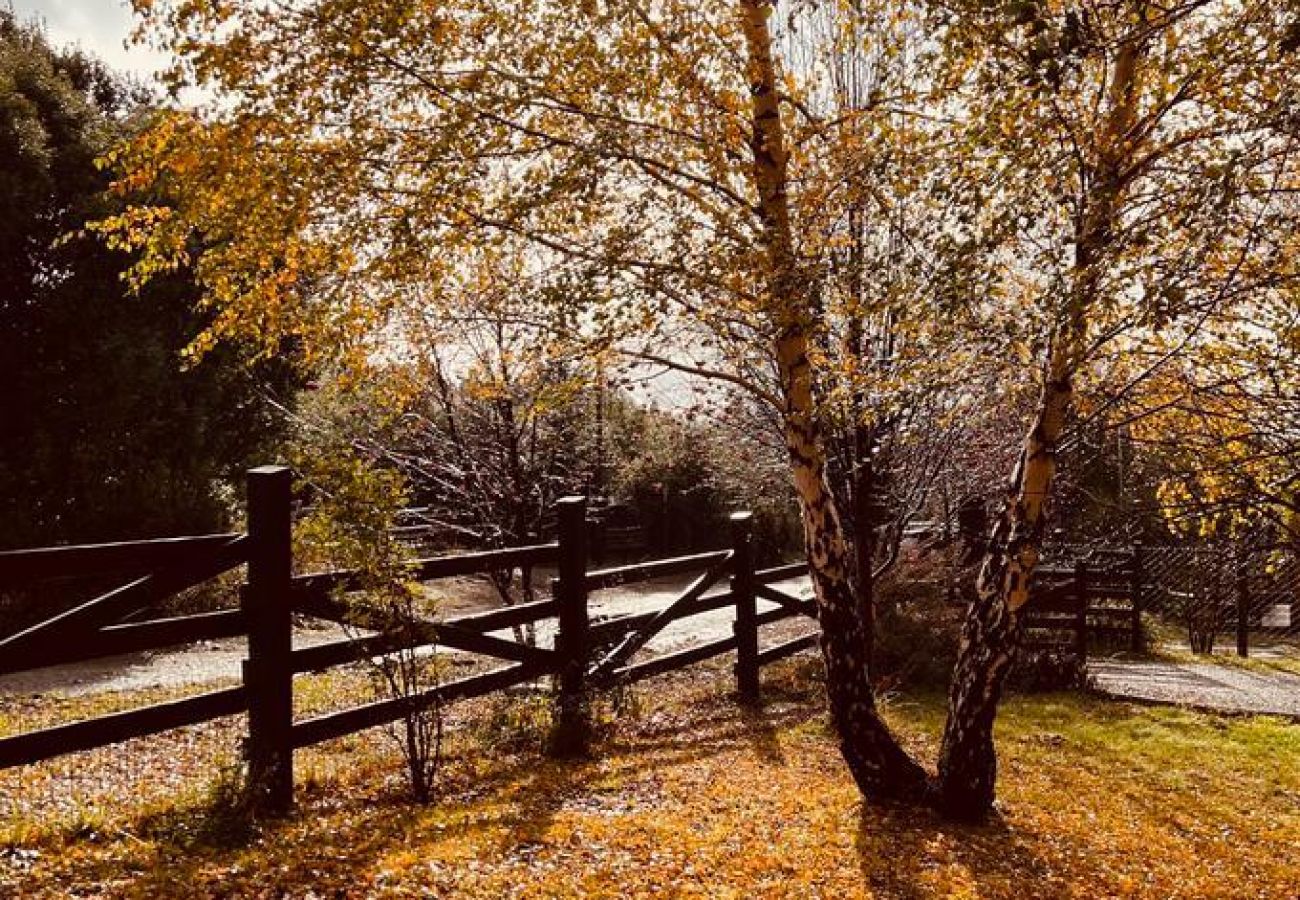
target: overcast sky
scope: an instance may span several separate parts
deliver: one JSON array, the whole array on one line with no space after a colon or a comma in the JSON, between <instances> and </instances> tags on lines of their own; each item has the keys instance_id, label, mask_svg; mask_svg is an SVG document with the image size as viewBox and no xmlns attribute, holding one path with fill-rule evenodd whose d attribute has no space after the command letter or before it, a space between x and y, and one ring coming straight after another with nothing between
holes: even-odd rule
<instances>
[{"instance_id":1,"label":"overcast sky","mask_svg":"<svg viewBox=\"0 0 1300 900\"><path fill-rule=\"evenodd\" d=\"M0 4L11 4L20 19L36 18L43 21L52 43L57 46L76 44L99 57L116 70L147 76L163 67L165 59L158 54L139 46L125 47L124 43L133 27L133 18L127 0L0 0Z\"/></svg>"}]
</instances>

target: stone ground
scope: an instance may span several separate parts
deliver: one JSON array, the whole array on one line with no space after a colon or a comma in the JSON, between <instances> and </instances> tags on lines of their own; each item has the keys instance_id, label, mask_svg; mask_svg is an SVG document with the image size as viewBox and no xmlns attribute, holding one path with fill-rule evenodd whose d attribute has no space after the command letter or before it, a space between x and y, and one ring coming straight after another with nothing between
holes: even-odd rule
<instances>
[{"instance_id":1,"label":"stone ground","mask_svg":"<svg viewBox=\"0 0 1300 900\"><path fill-rule=\"evenodd\" d=\"M1120 698L1235 713L1280 715L1300 720L1300 676L1281 671L1256 671L1221 663L1142 659L1117 659L1090 659L1088 667L1097 691Z\"/></svg>"}]
</instances>

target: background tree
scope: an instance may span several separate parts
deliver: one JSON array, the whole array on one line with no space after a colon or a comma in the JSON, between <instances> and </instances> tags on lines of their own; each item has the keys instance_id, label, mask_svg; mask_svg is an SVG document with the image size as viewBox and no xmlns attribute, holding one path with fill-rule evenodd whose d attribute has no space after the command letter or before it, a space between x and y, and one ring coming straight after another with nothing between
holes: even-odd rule
<instances>
[{"instance_id":1,"label":"background tree","mask_svg":"<svg viewBox=\"0 0 1300 900\"><path fill-rule=\"evenodd\" d=\"M592 384L595 365L563 354L552 339L544 318L549 308L535 294L555 289L543 281L533 284L517 266L521 257L484 252L459 280L460 306L454 315L412 301L390 325L388 336L401 351L368 364L364 379L345 372L328 373L294 414L296 447L303 458L344 454L401 478L409 503L400 520L405 527L424 529L426 547L480 550L515 547L548 539L555 500L567 494L589 491L598 465ZM535 600L532 568L492 572L492 584L504 605ZM521 637L533 635L530 627L520 629Z\"/></svg>"},{"instance_id":2,"label":"background tree","mask_svg":"<svg viewBox=\"0 0 1300 900\"><path fill-rule=\"evenodd\" d=\"M136 297L120 281L133 258L77 231L89 220L109 214L119 205L102 197L110 179L94 162L114 141L136 130L147 111L147 95L81 52L51 49L38 27L17 22L11 10L0 10L0 186L0 382L5 385L0 443L0 547L216 530L227 521L232 480L276 433L276 421L258 399L263 383L287 384L280 364L249 371L232 345L183 372L180 351L207 326L210 318L195 311L196 288L183 270L152 283Z\"/></svg>"},{"instance_id":3,"label":"background tree","mask_svg":"<svg viewBox=\"0 0 1300 900\"><path fill-rule=\"evenodd\" d=\"M1249 0L1209 0L1173 5L1131 0L1119 4L1032 3L994 9L978 4L937 4L937 14L947 48L953 89L961 91L971 125L957 163L967 176L956 187L972 198L985 227L970 239L972 251L993 235L994 263L1003 272L1001 294L1013 301L1038 367L1026 370L1040 393L981 569L955 672L939 768L940 805L955 815L980 815L992 803L996 768L991 732L1002 683L1015 655L1022 609L1042 545L1060 445L1072 412L1076 386L1087 388L1139 357L1134 385L1110 388L1124 395L1199 341L1211 322L1294 277L1281 251L1289 231L1283 198L1295 167L1293 137L1285 132L1297 71L1286 59L1287 4Z\"/></svg>"}]
</instances>

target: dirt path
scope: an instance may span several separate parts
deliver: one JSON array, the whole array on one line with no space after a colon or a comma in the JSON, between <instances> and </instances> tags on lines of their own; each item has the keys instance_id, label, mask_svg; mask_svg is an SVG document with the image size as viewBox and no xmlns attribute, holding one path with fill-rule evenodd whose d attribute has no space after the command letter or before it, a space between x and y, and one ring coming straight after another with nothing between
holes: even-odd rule
<instances>
[{"instance_id":1,"label":"dirt path","mask_svg":"<svg viewBox=\"0 0 1300 900\"><path fill-rule=\"evenodd\" d=\"M112 691L128 691L238 680L246 653L245 638L229 638L161 651L130 654L0 676L0 697L40 695L73 696ZM651 612L665 606L690 582L691 576L657 580L596 592L589 599L592 618ZM674 622L649 642L646 652L651 656L731 634L734 610L724 608ZM440 583L437 598L442 615L452 616L499 606L499 600L486 582L474 579L447 580ZM346 638L344 630L337 625L316 622L296 627L293 640L296 649ZM543 647L554 646L555 621L538 622L537 641ZM811 597L811 588L806 578L779 583L779 588L803 597ZM548 584L551 572L538 571L536 581L539 586ZM760 612L774 605L760 600ZM509 630L496 634L510 638Z\"/></svg>"},{"instance_id":2,"label":"dirt path","mask_svg":"<svg viewBox=\"0 0 1300 900\"><path fill-rule=\"evenodd\" d=\"M1128 699L1234 713L1275 714L1300 720L1300 676L1280 671L1254 671L1225 664L1155 660L1097 660L1089 660L1088 668L1098 690L1111 696Z\"/></svg>"}]
</instances>

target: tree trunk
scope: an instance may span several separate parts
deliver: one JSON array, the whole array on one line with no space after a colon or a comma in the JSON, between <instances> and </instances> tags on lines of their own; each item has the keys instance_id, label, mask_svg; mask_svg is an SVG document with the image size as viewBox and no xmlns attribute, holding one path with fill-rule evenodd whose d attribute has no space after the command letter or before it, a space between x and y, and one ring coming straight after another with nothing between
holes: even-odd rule
<instances>
[{"instance_id":1,"label":"tree trunk","mask_svg":"<svg viewBox=\"0 0 1300 900\"><path fill-rule=\"evenodd\" d=\"M829 706L843 757L860 791L867 799L919 801L928 796L929 780L925 770L902 748L879 715L871 682L872 624L869 595L861 598L852 585L849 555L832 494L825 480L822 452L813 419L789 417L786 426L786 439L803 519L808 562L818 605L820 644L826 670Z\"/></svg>"},{"instance_id":2,"label":"tree trunk","mask_svg":"<svg viewBox=\"0 0 1300 900\"><path fill-rule=\"evenodd\" d=\"M1054 358L1053 373L1044 387L1035 424L1026 437L1007 501L994 525L977 580L975 596L964 620L958 657L950 685L949 710L940 753L936 799L940 811L954 820L978 820L986 815L994 802L997 764L993 738L993 724L1004 681L1012 665L1022 629L1020 611L1029 598L1029 582L1040 553L1044 520L1041 512L1056 471L1055 453L1071 398L1071 383L1060 354Z\"/></svg>"},{"instance_id":3,"label":"tree trunk","mask_svg":"<svg viewBox=\"0 0 1300 900\"><path fill-rule=\"evenodd\" d=\"M866 658L869 670L873 668L874 625L876 617L875 572L876 544L874 502L877 488L875 464L872 458L870 429L855 422L852 455L851 495L852 499L852 541L854 561L853 579L870 641Z\"/></svg>"},{"instance_id":4,"label":"tree trunk","mask_svg":"<svg viewBox=\"0 0 1300 900\"><path fill-rule=\"evenodd\" d=\"M787 149L780 114L771 35L766 21L774 5L768 0L738 0L747 47L751 91L753 179L757 193L768 291L768 313L777 333L774 349L780 378L786 444L802 514L809 565L817 601L830 708L844 758L861 792L870 799L920 799L927 790L927 774L901 747L878 714L870 678L871 622L852 587L849 556L834 498L825 480L825 449L817 418L808 353L816 323L807 289L797 265L787 192Z\"/></svg>"},{"instance_id":5,"label":"tree trunk","mask_svg":"<svg viewBox=\"0 0 1300 900\"><path fill-rule=\"evenodd\" d=\"M949 711L940 753L935 803L944 815L965 821L985 818L994 803L997 762L992 727L1004 682L1014 660L1023 625L1019 613L1029 599L1030 581L1040 553L1044 527L1043 508L1052 488L1056 470L1055 454L1072 400L1072 376L1082 362L1089 312L1101 296L1104 255L1111 243L1125 186L1126 161L1136 150L1130 136L1135 124L1145 32L1141 29L1119 47L1107 92L1108 106L1100 134L1091 185L1078 226L1069 297L1049 346L1044 382L1035 422L1026 437L1002 512L994 523L977 580L976 596L967 612L949 694Z\"/></svg>"}]
</instances>

